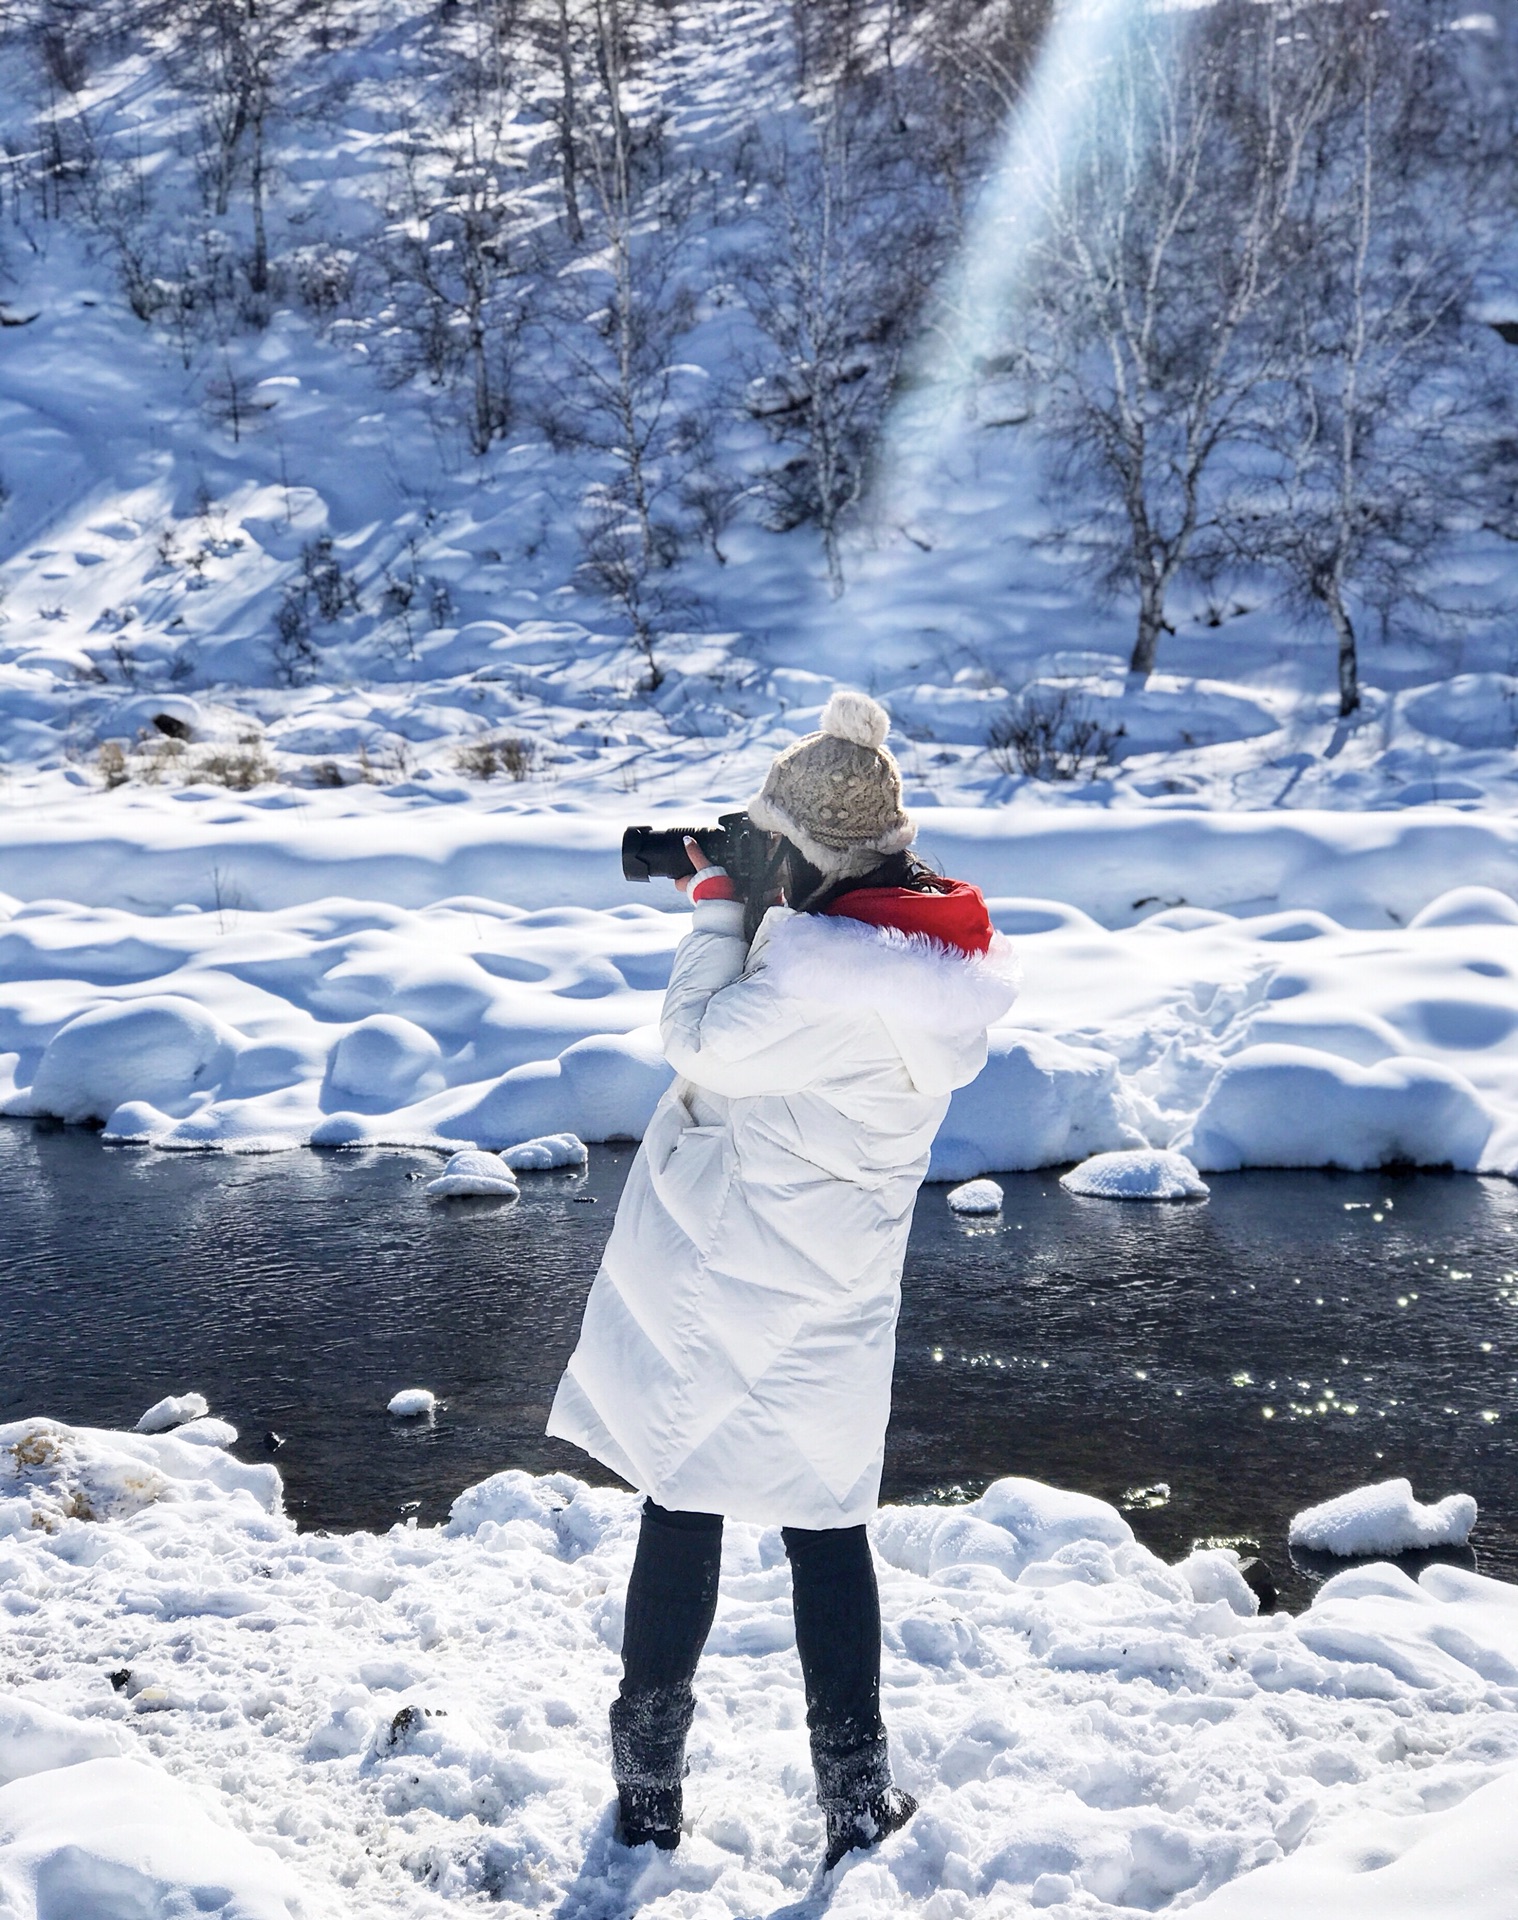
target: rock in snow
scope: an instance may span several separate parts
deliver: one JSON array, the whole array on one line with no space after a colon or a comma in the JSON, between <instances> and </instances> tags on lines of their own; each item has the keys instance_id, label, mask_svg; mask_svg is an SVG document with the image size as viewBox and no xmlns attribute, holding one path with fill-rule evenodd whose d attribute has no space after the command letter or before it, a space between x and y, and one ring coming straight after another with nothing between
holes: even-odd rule
<instances>
[{"instance_id":1,"label":"rock in snow","mask_svg":"<svg viewBox=\"0 0 1518 1920\"><path fill-rule=\"evenodd\" d=\"M205 1417L209 1412L209 1403L198 1391L179 1396L166 1396L145 1411L136 1423L135 1431L145 1434L156 1434Z\"/></svg>"},{"instance_id":2,"label":"rock in snow","mask_svg":"<svg viewBox=\"0 0 1518 1920\"><path fill-rule=\"evenodd\" d=\"M1094 1155L1061 1177L1060 1185L1068 1192L1082 1196L1121 1200L1172 1201L1207 1197L1209 1189L1190 1160L1180 1152L1151 1149L1136 1149Z\"/></svg>"},{"instance_id":3,"label":"rock in snow","mask_svg":"<svg viewBox=\"0 0 1518 1920\"><path fill-rule=\"evenodd\" d=\"M1291 1522L1289 1537L1292 1545L1345 1557L1384 1555L1437 1547L1464 1546L1477 1519L1477 1504L1469 1494L1453 1494L1430 1506L1415 1500L1409 1480L1398 1478L1356 1489L1298 1513Z\"/></svg>"},{"instance_id":4,"label":"rock in snow","mask_svg":"<svg viewBox=\"0 0 1518 1920\"><path fill-rule=\"evenodd\" d=\"M426 1192L443 1198L481 1196L516 1198L520 1189L511 1169L498 1153L468 1149L452 1154L440 1176L427 1184Z\"/></svg>"},{"instance_id":5,"label":"rock in snow","mask_svg":"<svg viewBox=\"0 0 1518 1920\"><path fill-rule=\"evenodd\" d=\"M947 1205L957 1213L971 1215L988 1215L1000 1211L1004 1197L1003 1189L993 1180L981 1178L964 1183L952 1189L947 1196Z\"/></svg>"},{"instance_id":6,"label":"rock in snow","mask_svg":"<svg viewBox=\"0 0 1518 1920\"><path fill-rule=\"evenodd\" d=\"M437 1405L437 1396L429 1389L417 1387L400 1390L388 1401L387 1410L393 1416L404 1418L433 1414Z\"/></svg>"}]
</instances>

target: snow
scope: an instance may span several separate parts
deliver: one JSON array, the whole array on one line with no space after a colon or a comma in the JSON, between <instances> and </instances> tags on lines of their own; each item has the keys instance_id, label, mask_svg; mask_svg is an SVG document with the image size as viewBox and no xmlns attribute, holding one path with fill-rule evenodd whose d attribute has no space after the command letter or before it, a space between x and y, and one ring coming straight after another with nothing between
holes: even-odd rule
<instances>
[{"instance_id":1,"label":"snow","mask_svg":"<svg viewBox=\"0 0 1518 1920\"><path fill-rule=\"evenodd\" d=\"M441 1175L427 1183L426 1192L441 1198L494 1196L516 1198L520 1190L511 1168L498 1154L471 1149L465 1149L450 1156Z\"/></svg>"},{"instance_id":2,"label":"snow","mask_svg":"<svg viewBox=\"0 0 1518 1920\"><path fill-rule=\"evenodd\" d=\"M387 1404L387 1411L397 1418L409 1418L434 1414L437 1404L437 1396L428 1388L415 1387L398 1391Z\"/></svg>"},{"instance_id":3,"label":"snow","mask_svg":"<svg viewBox=\"0 0 1518 1920\"><path fill-rule=\"evenodd\" d=\"M196 1391L178 1396L165 1396L144 1412L136 1423L135 1432L155 1434L198 1420L209 1413L209 1405L205 1397Z\"/></svg>"},{"instance_id":4,"label":"snow","mask_svg":"<svg viewBox=\"0 0 1518 1920\"><path fill-rule=\"evenodd\" d=\"M1192 1162L1181 1153L1155 1150L1130 1150L1094 1155L1062 1176L1060 1185L1071 1193L1089 1197L1123 1200L1171 1201L1206 1197L1209 1191Z\"/></svg>"},{"instance_id":5,"label":"snow","mask_svg":"<svg viewBox=\"0 0 1518 1920\"><path fill-rule=\"evenodd\" d=\"M1180 1143L1204 1171L1229 1171L1245 1166L1316 1166L1330 1164L1351 1169L1374 1168L1397 1162L1471 1170L1480 1165L1494 1117L1462 1074L1437 1062L1393 1058L1368 1069L1297 1045L1268 1044L1246 1047L1226 1063L1211 1086L1195 1121ZM1465 1009L1450 1010L1456 1032Z\"/></svg>"},{"instance_id":6,"label":"snow","mask_svg":"<svg viewBox=\"0 0 1518 1920\"><path fill-rule=\"evenodd\" d=\"M474 1895L514 1912L747 1916L815 1900L823 1823L813 1800L783 1547L775 1531L729 1526L718 1616L698 1678L686 1840L674 1856L628 1856L612 1845L606 1726L638 1512L631 1495L508 1470L460 1494L446 1525L338 1535L300 1533L281 1512L273 1467L243 1468L218 1449L31 1420L0 1429L0 1595L11 1689L0 1700L0 1888L15 1912L114 1920L126 1912L425 1920ZM885 1624L884 1701L897 1773L923 1805L909 1828L835 1878L830 1910L844 1915L1003 1920L1037 1902L1094 1913L1197 1904L1210 1918L1359 1911L1404 1920L1498 1912L1489 1889L1509 1887L1518 1762L1518 1590L1457 1567L1357 1567L1328 1582L1303 1614L1261 1616L1230 1552L1206 1548L1167 1568L1102 1501L1008 1479L966 1505L884 1509L873 1527ZM150 1478L122 1493L124 1463Z\"/></svg>"},{"instance_id":7,"label":"snow","mask_svg":"<svg viewBox=\"0 0 1518 1920\"><path fill-rule=\"evenodd\" d=\"M688 921L673 898L606 878L613 847L604 821L571 814L507 819L493 851L523 860L501 869L500 887L535 889L533 860L552 854L559 904L529 908L477 894L448 895L422 906L337 895L305 901L318 828L262 845L258 883L266 903L148 910L22 900L0 924L0 1112L102 1122L110 1143L242 1153L391 1143L555 1158L546 1140L638 1139L670 1078L656 1028L671 957ZM1371 1167L1398 1161L1499 1173L1518 1170L1518 1011L1513 894L1429 885L1396 925L1381 906L1364 926L1363 857L1384 839L1385 815L1337 822L1335 845L1317 847L1318 908L1170 906L1109 926L1067 898L995 891L994 875L1026 859L1029 838L1015 811L959 819L939 831L956 871L989 884L992 919L1013 937L1026 981L1011 1015L991 1031L986 1070L955 1096L932 1153L931 1178L956 1183L999 1172L1083 1162L1106 1153L1182 1153L1203 1173L1267 1165ZM348 819L356 877L403 897L417 885L381 819ZM1129 826L1114 819L1098 834L1044 840L1041 859L1083 849L1108 872L1130 843ZM1147 823L1148 850L1177 872L1197 846L1196 817ZM1242 887L1260 843L1234 833L1233 882ZM1049 866L1042 879L1079 894L1081 870ZM150 809L133 824L150 848L160 823ZM20 885L0 844L0 880Z\"/></svg>"},{"instance_id":8,"label":"snow","mask_svg":"<svg viewBox=\"0 0 1518 1920\"><path fill-rule=\"evenodd\" d=\"M1456 1493L1428 1506L1417 1502L1408 1479L1396 1478L1356 1489L1298 1513L1290 1523L1291 1544L1344 1557L1393 1554L1431 1548L1464 1546L1477 1520L1477 1504L1470 1495Z\"/></svg>"},{"instance_id":9,"label":"snow","mask_svg":"<svg viewBox=\"0 0 1518 1920\"><path fill-rule=\"evenodd\" d=\"M500 1158L513 1172L541 1171L584 1166L588 1163L588 1151L583 1141L573 1133L559 1133L527 1140L501 1150Z\"/></svg>"},{"instance_id":10,"label":"snow","mask_svg":"<svg viewBox=\"0 0 1518 1920\"><path fill-rule=\"evenodd\" d=\"M964 1183L951 1189L946 1197L948 1206L956 1213L971 1215L996 1213L1001 1209L1004 1197L1003 1189L993 1180L979 1179Z\"/></svg>"}]
</instances>

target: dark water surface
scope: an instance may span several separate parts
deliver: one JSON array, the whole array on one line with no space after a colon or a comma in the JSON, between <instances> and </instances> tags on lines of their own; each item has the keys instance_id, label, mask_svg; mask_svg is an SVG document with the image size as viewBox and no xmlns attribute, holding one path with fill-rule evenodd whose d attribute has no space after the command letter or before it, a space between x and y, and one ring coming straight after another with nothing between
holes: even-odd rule
<instances>
[{"instance_id":1,"label":"dark water surface","mask_svg":"<svg viewBox=\"0 0 1518 1920\"><path fill-rule=\"evenodd\" d=\"M1518 1579L1518 1187L1464 1176L1304 1173L1217 1176L1207 1204L1154 1207L1071 1198L1050 1175L1007 1176L1000 1220L958 1221L936 1187L921 1196L909 1254L884 1496L894 1500L975 1493L998 1474L1024 1473L1123 1504L1141 1537L1171 1558L1205 1537L1256 1541L1296 1600L1308 1583L1286 1556L1285 1526L1299 1507L1365 1481L1405 1473L1422 1499L1468 1490L1482 1507L1474 1546L1483 1570ZM525 1176L521 1202L433 1203L421 1190L441 1163L419 1152L299 1153L243 1158L105 1148L89 1133L0 1122L0 1420L42 1413L80 1424L128 1426L161 1394L198 1389L243 1432L239 1453L260 1458L265 1430L277 1430L290 1510L307 1526L383 1528L409 1511L436 1520L462 1486L506 1465L608 1478L541 1431L632 1153L598 1148L588 1172ZM446 1401L432 1425L393 1421L384 1410L391 1392L420 1383Z\"/></svg>"}]
</instances>

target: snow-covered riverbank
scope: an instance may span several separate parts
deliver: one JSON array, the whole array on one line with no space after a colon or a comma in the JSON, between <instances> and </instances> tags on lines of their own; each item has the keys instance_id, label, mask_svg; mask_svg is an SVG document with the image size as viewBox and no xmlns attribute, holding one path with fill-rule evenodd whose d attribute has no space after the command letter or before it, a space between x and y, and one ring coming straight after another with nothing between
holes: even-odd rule
<instances>
[{"instance_id":1,"label":"snow-covered riverbank","mask_svg":"<svg viewBox=\"0 0 1518 1920\"><path fill-rule=\"evenodd\" d=\"M1134 1914L1173 1904L1225 1916L1360 1914L1399 1920L1510 1913L1518 1787L1518 1590L1447 1566L1410 1578L1387 1565L1346 1570L1299 1616L1263 1617L1226 1553L1165 1567L1103 1503L1021 1481L1000 1481L971 1507L885 1509L874 1529L886 1625L885 1701L900 1775L924 1803L911 1828L825 1886L815 1878L822 1823L813 1803L784 1559L777 1534L729 1528L722 1604L700 1679L686 1842L675 1856L630 1857L612 1846L604 1713L617 1675L621 1596L635 1535L632 1497L509 1472L462 1493L446 1526L340 1536L299 1534L282 1513L275 1469L235 1463L206 1428L147 1438L24 1420L0 1431L0 1911L9 1920L115 1920L128 1913L212 1912L224 1920L439 1913L476 1894L500 1911L694 1920L786 1912L979 1920L1028 1912Z\"/></svg>"},{"instance_id":2,"label":"snow-covered riverbank","mask_svg":"<svg viewBox=\"0 0 1518 1920\"><path fill-rule=\"evenodd\" d=\"M170 1147L258 1149L383 1141L499 1147L544 1132L637 1137L668 1078L654 1025L671 956L685 923L670 890L628 887L615 858L622 819L597 812L502 812L343 800L317 808L159 802L8 818L0 841L0 1111L105 1122L113 1135ZM1393 1160L1510 1172L1518 1163L1518 840L1510 823L1449 813L1276 816L988 810L930 813L923 844L949 868L984 884L998 925L1017 942L1027 980L979 1081L956 1097L934 1160L938 1178L1050 1165L1125 1146L1182 1147L1203 1170L1291 1164L1371 1167Z\"/></svg>"}]
</instances>

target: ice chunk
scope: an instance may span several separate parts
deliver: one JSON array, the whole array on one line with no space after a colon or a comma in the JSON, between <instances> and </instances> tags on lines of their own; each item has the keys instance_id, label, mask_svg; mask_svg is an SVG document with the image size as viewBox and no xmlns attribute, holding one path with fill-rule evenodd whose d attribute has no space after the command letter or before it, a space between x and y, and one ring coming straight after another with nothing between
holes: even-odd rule
<instances>
[{"instance_id":1,"label":"ice chunk","mask_svg":"<svg viewBox=\"0 0 1518 1920\"><path fill-rule=\"evenodd\" d=\"M1346 1557L1392 1554L1435 1547L1464 1546L1477 1519L1477 1502L1467 1494L1453 1494L1430 1506L1417 1502L1408 1479L1396 1478L1356 1489L1298 1513L1291 1522L1289 1536L1292 1545Z\"/></svg>"},{"instance_id":2,"label":"ice chunk","mask_svg":"<svg viewBox=\"0 0 1518 1920\"><path fill-rule=\"evenodd\" d=\"M508 1168L517 1171L537 1171L586 1165L588 1161L588 1152L584 1143L573 1133L565 1132L539 1136L502 1149L499 1157Z\"/></svg>"},{"instance_id":3,"label":"ice chunk","mask_svg":"<svg viewBox=\"0 0 1518 1920\"><path fill-rule=\"evenodd\" d=\"M512 1170L498 1154L476 1149L466 1149L453 1155L447 1162L442 1175L427 1184L426 1192L445 1198L478 1196L515 1197L520 1191Z\"/></svg>"},{"instance_id":4,"label":"ice chunk","mask_svg":"<svg viewBox=\"0 0 1518 1920\"><path fill-rule=\"evenodd\" d=\"M205 1417L209 1411L208 1400L197 1391L178 1396L165 1396L144 1412L136 1424L135 1431L147 1434L156 1434Z\"/></svg>"},{"instance_id":5,"label":"ice chunk","mask_svg":"<svg viewBox=\"0 0 1518 1920\"><path fill-rule=\"evenodd\" d=\"M393 1416L407 1418L433 1414L437 1406L437 1396L429 1389L417 1387L400 1390L388 1401L387 1410Z\"/></svg>"},{"instance_id":6,"label":"ice chunk","mask_svg":"<svg viewBox=\"0 0 1518 1920\"><path fill-rule=\"evenodd\" d=\"M982 1178L969 1181L953 1188L947 1195L947 1205L957 1213L972 1215L994 1214L1001 1209L1004 1197L1003 1189L993 1180Z\"/></svg>"},{"instance_id":7,"label":"ice chunk","mask_svg":"<svg viewBox=\"0 0 1518 1920\"><path fill-rule=\"evenodd\" d=\"M230 1422L212 1417L198 1417L175 1430L176 1440L193 1444L225 1449L235 1444L238 1438L238 1430Z\"/></svg>"},{"instance_id":8,"label":"ice chunk","mask_svg":"<svg viewBox=\"0 0 1518 1920\"><path fill-rule=\"evenodd\" d=\"M1060 1184L1068 1193L1117 1200L1171 1201L1207 1197L1209 1189L1190 1160L1179 1152L1154 1149L1137 1149L1109 1152L1093 1156L1062 1176Z\"/></svg>"}]
</instances>

